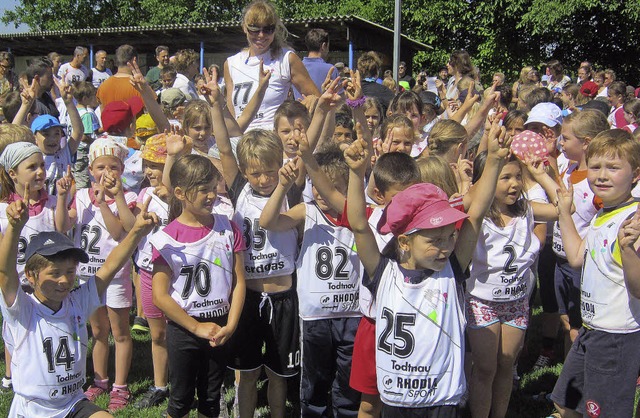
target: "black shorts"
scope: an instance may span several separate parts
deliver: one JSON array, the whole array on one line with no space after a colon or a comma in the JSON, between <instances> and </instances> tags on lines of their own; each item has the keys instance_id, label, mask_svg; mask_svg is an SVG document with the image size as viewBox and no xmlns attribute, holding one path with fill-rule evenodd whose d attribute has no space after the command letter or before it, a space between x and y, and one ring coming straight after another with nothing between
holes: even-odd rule
<instances>
[{"instance_id":1,"label":"black shorts","mask_svg":"<svg viewBox=\"0 0 640 418\"><path fill-rule=\"evenodd\" d=\"M566 259L558 257L556 262L555 275L555 289L558 311L562 315L568 315L570 326L575 329L581 328L582 322L580 308L580 291L581 271L571 267Z\"/></svg>"},{"instance_id":2,"label":"black shorts","mask_svg":"<svg viewBox=\"0 0 640 418\"><path fill-rule=\"evenodd\" d=\"M243 371L255 370L264 365L276 374L285 377L296 375L299 371L300 359L298 304L296 290L292 288L285 291L273 293L258 292L247 289L243 309L236 332L233 335L231 343L234 355L230 365L232 369Z\"/></svg>"},{"instance_id":3,"label":"black shorts","mask_svg":"<svg viewBox=\"0 0 640 418\"><path fill-rule=\"evenodd\" d=\"M634 398L636 390L636 383L640 366L640 331L627 334L616 334L582 328L573 344L565 361L561 374L556 383L551 398L557 404L577 411L585 416L602 417L632 417L634 410Z\"/></svg>"},{"instance_id":4,"label":"black shorts","mask_svg":"<svg viewBox=\"0 0 640 418\"><path fill-rule=\"evenodd\" d=\"M554 279L555 275L556 257L551 244L545 244L540 253L537 264L540 300L544 313L558 313L558 306L555 293Z\"/></svg>"},{"instance_id":5,"label":"black shorts","mask_svg":"<svg viewBox=\"0 0 640 418\"><path fill-rule=\"evenodd\" d=\"M196 390L198 395L198 412L208 418L220 415L220 393L228 363L228 344L215 348L211 347L208 340L200 338L170 320L167 326L167 350L169 362L169 381L171 388L167 412L171 417L182 417L189 414ZM214 322L221 326L226 325L228 317L226 315L220 318L204 319L195 318L200 322Z\"/></svg>"},{"instance_id":6,"label":"black shorts","mask_svg":"<svg viewBox=\"0 0 640 418\"><path fill-rule=\"evenodd\" d=\"M104 410L96 405L85 398L77 402L66 416L65 418L88 418L94 414L100 412L104 412Z\"/></svg>"},{"instance_id":7,"label":"black shorts","mask_svg":"<svg viewBox=\"0 0 640 418\"><path fill-rule=\"evenodd\" d=\"M449 405L415 408L407 408L384 405L382 411L382 417L385 418L457 418L461 417L460 408L456 405Z\"/></svg>"}]
</instances>

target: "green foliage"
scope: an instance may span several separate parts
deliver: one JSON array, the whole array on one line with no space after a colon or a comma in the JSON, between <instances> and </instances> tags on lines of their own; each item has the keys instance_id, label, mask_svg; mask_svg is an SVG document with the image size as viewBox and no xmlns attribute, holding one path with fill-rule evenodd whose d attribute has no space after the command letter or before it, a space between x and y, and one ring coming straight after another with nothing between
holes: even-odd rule
<instances>
[{"instance_id":1,"label":"green foliage","mask_svg":"<svg viewBox=\"0 0 640 418\"><path fill-rule=\"evenodd\" d=\"M479 0L404 0L402 10L402 32L435 48L416 55L413 68L424 67L433 71L446 62L448 56L454 49L467 49L488 79L493 71L503 71L514 81L524 65L539 65L551 58L558 58L573 74L582 60L589 60L599 68L612 67L618 72L618 78L633 83L640 82L640 69L636 64L636 59L640 54L640 45L637 41L640 30L640 1L616 0ZM13 11L6 11L2 19L5 23L26 24L35 30L54 30L76 28L126 26L232 20L237 19L248 0L223 0L212 2L205 0L44 0L21 0L21 4ZM393 27L393 3L385 0L273 0L284 18L298 18L353 14L388 27Z\"/></svg>"}]
</instances>

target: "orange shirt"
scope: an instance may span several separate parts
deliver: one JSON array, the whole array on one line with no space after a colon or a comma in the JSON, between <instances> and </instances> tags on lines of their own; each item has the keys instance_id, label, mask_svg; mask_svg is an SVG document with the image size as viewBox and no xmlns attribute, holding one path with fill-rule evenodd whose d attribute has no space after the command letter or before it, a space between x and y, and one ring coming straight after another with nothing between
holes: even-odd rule
<instances>
[{"instance_id":1,"label":"orange shirt","mask_svg":"<svg viewBox=\"0 0 640 418\"><path fill-rule=\"evenodd\" d=\"M140 93L130 84L130 79L127 77L122 77L112 76L103 82L98 89L97 96L100 101L102 108L112 101L126 101L135 95L140 97Z\"/></svg>"}]
</instances>

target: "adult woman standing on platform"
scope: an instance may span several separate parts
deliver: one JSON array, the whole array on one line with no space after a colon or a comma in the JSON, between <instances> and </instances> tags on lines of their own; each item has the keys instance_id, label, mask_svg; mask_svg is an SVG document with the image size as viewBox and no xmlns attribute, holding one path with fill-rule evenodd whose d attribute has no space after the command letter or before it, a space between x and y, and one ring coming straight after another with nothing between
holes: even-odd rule
<instances>
[{"instance_id":1,"label":"adult woman standing on platform","mask_svg":"<svg viewBox=\"0 0 640 418\"><path fill-rule=\"evenodd\" d=\"M259 128L273 129L273 119L276 110L287 98L292 85L304 95L321 95L311 79L301 60L286 43L287 31L271 3L264 0L255 0L246 7L243 13L242 27L247 37L248 46L237 54L227 59L224 66L224 75L228 108L237 118L257 90L260 71L271 71L271 77L260 107L248 130Z\"/></svg>"}]
</instances>

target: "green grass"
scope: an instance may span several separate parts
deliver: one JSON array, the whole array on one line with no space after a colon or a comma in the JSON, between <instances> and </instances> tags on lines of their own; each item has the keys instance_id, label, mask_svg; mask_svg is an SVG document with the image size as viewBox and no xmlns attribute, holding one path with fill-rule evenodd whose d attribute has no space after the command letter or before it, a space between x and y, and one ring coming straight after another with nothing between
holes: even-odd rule
<instances>
[{"instance_id":1,"label":"green grass","mask_svg":"<svg viewBox=\"0 0 640 418\"><path fill-rule=\"evenodd\" d=\"M551 405L533 400L533 395L543 392L550 392L561 369L560 365L534 372L530 371L539 351L539 338L537 334L539 327L539 317L540 309L535 309L534 314L525 346L519 362L519 367L521 379L521 387L512 396L507 418L538 418L547 416L554 410ZM143 394L152 382L151 347L150 337L147 333L142 335L133 333L134 347L133 361L129 377L129 383L134 399ZM163 405L145 410L140 410L130 406L116 413L116 417L146 418L159 417L166 408L166 401ZM264 417L268 416L264 381L261 381L259 396L259 416ZM8 415L12 397L12 393L2 393L0 397L0 417ZM230 410L233 401L234 394L233 381L233 376L230 371L225 383L229 389L225 391L225 399ZM108 395L104 395L98 398L97 404L106 409L108 402ZM87 368L88 376L92 376L92 364L89 356ZM0 362L0 372L4 373L5 366L3 358ZM291 416L296 416L292 407L288 407ZM113 346L111 352L112 360L110 364L113 368ZM197 413L193 410L191 416L196 417ZM297 390L294 383L291 390ZM0 340L0 349L4 348ZM110 370L110 377L115 374Z\"/></svg>"}]
</instances>

